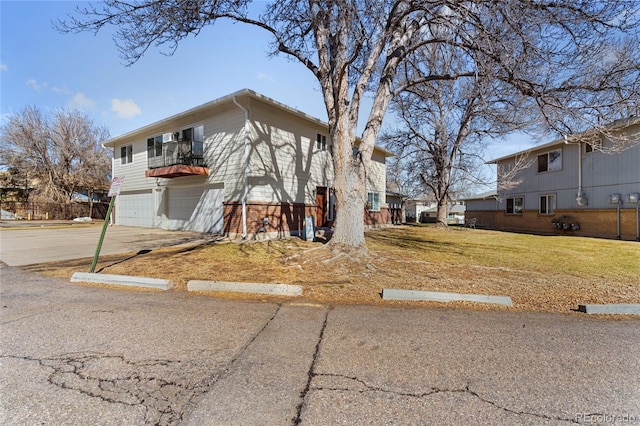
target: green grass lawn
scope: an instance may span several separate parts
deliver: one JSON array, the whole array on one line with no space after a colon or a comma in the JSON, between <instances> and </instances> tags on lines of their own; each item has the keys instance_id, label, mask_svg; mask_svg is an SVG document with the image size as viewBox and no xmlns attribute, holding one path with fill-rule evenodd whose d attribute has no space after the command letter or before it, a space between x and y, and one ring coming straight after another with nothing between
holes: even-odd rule
<instances>
[{"instance_id":1,"label":"green grass lawn","mask_svg":"<svg viewBox=\"0 0 640 426\"><path fill-rule=\"evenodd\" d=\"M367 239L369 247L373 252L390 253L400 256L432 262L507 268L527 271L561 273L583 277L591 276L606 279L640 279L640 243L634 242L564 236L544 236L494 231L474 230L455 227L444 230L427 225L398 227L369 233Z\"/></svg>"}]
</instances>

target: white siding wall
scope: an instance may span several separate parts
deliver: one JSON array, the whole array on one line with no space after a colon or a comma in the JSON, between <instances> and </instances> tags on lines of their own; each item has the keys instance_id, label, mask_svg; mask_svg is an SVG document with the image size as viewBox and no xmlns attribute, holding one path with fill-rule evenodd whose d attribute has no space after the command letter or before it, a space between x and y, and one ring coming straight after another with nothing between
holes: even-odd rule
<instances>
[{"instance_id":1,"label":"white siding wall","mask_svg":"<svg viewBox=\"0 0 640 426\"><path fill-rule=\"evenodd\" d=\"M208 184L224 182L225 193L224 197L225 201L240 201L244 188L244 170L243 166L244 152L244 112L234 105L231 109L227 109L207 118L204 122L205 150L205 161L209 169Z\"/></svg>"},{"instance_id":2,"label":"white siding wall","mask_svg":"<svg viewBox=\"0 0 640 426\"><path fill-rule=\"evenodd\" d=\"M129 139L123 138L114 148L113 175L124 177L123 192L154 190L155 198L154 226L168 226L166 191L174 187L215 185L224 188L224 202L240 202L244 192L244 178L245 112L231 101L207 109L165 120L145 129L145 134L137 133ZM302 117L252 97L238 96L237 101L249 110L250 149L249 154L249 202L290 203L315 203L314 191L317 186L332 187L334 179L330 140L327 127L320 122ZM170 179L146 177L147 163L147 138L193 126L204 126L205 162L209 169L209 176L178 177ZM381 207L386 207L385 194L386 171L384 154L376 150L368 176L366 190L380 192ZM133 163L122 165L120 159L120 147L133 143ZM318 133L325 135L328 147L324 150L316 148L316 137Z\"/></svg>"},{"instance_id":3,"label":"white siding wall","mask_svg":"<svg viewBox=\"0 0 640 426\"><path fill-rule=\"evenodd\" d=\"M155 180L144 177L147 169L146 139L139 138L130 142L124 143L115 147L113 163L113 176L122 177L124 178L122 187L122 191L137 191L143 189L151 189L155 184ZM129 145L133 144L133 162L128 164L121 164L120 152L120 148L125 145Z\"/></svg>"},{"instance_id":4,"label":"white siding wall","mask_svg":"<svg viewBox=\"0 0 640 426\"><path fill-rule=\"evenodd\" d=\"M380 207L387 207L386 198L386 174L385 155L378 151L374 151L372 158L371 167L367 175L367 192L378 192L380 195Z\"/></svg>"},{"instance_id":5,"label":"white siding wall","mask_svg":"<svg viewBox=\"0 0 640 426\"><path fill-rule=\"evenodd\" d=\"M318 150L316 146L316 134L321 133L327 137L327 144L330 144L327 130L320 125L269 106L257 100L251 100L251 129L252 141L250 161L250 201L259 202L270 202L311 203L316 202L312 192L319 186L333 186L333 170L328 145L326 151Z\"/></svg>"}]
</instances>

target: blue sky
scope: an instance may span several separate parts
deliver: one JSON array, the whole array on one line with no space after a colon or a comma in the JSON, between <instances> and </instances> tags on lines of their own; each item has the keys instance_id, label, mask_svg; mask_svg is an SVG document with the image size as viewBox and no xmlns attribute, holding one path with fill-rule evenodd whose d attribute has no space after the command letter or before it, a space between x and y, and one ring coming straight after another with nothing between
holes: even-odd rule
<instances>
[{"instance_id":1,"label":"blue sky","mask_svg":"<svg viewBox=\"0 0 640 426\"><path fill-rule=\"evenodd\" d=\"M113 27L98 33L60 34L53 28L52 20L66 17L80 3L69 1L0 1L0 100L2 120L27 106L35 106L45 113L62 108L77 108L108 128L113 137L244 88L249 88L326 121L326 114L318 83L306 67L283 56L268 57L267 50L270 39L264 31L245 25L222 21L202 31L198 37L185 40L173 56L162 55L158 49L150 49L141 60L129 67L124 66L112 39ZM490 145L488 158L495 158L532 146L527 137L516 137Z\"/></svg>"}]
</instances>

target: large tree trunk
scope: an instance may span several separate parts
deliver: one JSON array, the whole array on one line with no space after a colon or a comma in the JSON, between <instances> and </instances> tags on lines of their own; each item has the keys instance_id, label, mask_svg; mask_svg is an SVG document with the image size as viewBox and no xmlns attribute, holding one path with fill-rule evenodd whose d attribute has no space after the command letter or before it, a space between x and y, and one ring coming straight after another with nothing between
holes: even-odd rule
<instances>
[{"instance_id":1,"label":"large tree trunk","mask_svg":"<svg viewBox=\"0 0 640 426\"><path fill-rule=\"evenodd\" d=\"M347 117L338 117L332 137L334 141L334 154L333 159L335 179L334 183L337 207L334 233L330 243L332 247L343 249L347 248L366 251L366 244L364 236L364 221L365 193L364 164L354 158L352 141L356 138L349 129Z\"/></svg>"},{"instance_id":2,"label":"large tree trunk","mask_svg":"<svg viewBox=\"0 0 640 426\"><path fill-rule=\"evenodd\" d=\"M354 249L362 249L366 250L366 244L364 236L364 186L359 181L358 171L353 167L349 166L341 170L336 170L335 182L337 207L335 227L333 236L330 243L335 246L347 246Z\"/></svg>"},{"instance_id":3,"label":"large tree trunk","mask_svg":"<svg viewBox=\"0 0 640 426\"><path fill-rule=\"evenodd\" d=\"M435 226L438 228L448 228L448 224L447 218L448 220L447 206L446 202L438 201L437 205L436 214L437 217Z\"/></svg>"}]
</instances>

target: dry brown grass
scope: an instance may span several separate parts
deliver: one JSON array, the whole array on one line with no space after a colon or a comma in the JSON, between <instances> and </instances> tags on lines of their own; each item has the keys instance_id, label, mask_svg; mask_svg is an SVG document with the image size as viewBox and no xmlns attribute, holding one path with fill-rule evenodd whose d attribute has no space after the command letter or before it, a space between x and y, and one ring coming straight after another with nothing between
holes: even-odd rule
<instances>
[{"instance_id":1,"label":"dry brown grass","mask_svg":"<svg viewBox=\"0 0 640 426\"><path fill-rule=\"evenodd\" d=\"M369 232L366 237L371 256L357 261L349 256L337 256L318 243L310 243L295 239L173 247L142 254L102 257L96 270L105 273L172 279L177 290L186 290L186 283L192 279L247 282L296 284L304 286L304 299L322 303L411 304L429 304L425 302L390 302L381 300L380 293L383 288L393 288L511 296L515 308L459 303L478 309L510 309L536 311L572 312L581 303L640 303L640 244L631 242L557 236L549 237L457 228L446 230L420 226L403 226ZM52 276L67 278L75 271L88 271L92 259L82 259L63 263L36 265L29 268ZM223 297L251 297L244 295L226 295Z\"/></svg>"}]
</instances>

